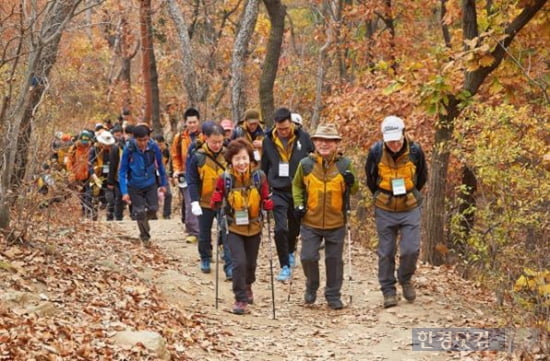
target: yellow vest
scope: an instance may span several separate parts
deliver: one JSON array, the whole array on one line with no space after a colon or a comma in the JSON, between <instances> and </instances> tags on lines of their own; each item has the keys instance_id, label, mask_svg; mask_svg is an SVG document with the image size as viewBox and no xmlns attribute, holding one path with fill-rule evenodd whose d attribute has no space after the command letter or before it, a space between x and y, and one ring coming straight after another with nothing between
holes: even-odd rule
<instances>
[{"instance_id":1,"label":"yellow vest","mask_svg":"<svg viewBox=\"0 0 550 361\"><path fill-rule=\"evenodd\" d=\"M410 210L418 206L421 195L416 189L415 183L416 173L416 167L409 157L410 151L409 144L404 152L395 161L385 147L383 147L382 155L380 161L377 166L379 181L378 187L379 189L375 195L375 206L389 211L400 212ZM403 179L406 192L404 195L394 196L392 190L392 179Z\"/></svg>"},{"instance_id":2,"label":"yellow vest","mask_svg":"<svg viewBox=\"0 0 550 361\"><path fill-rule=\"evenodd\" d=\"M307 212L302 220L302 224L313 228L324 229L336 229L345 225L344 195L346 186L343 177L336 164L337 158L330 162L326 168L323 164L322 156L314 155L309 155L310 159L314 161L312 171L303 176L303 182L306 189L307 207Z\"/></svg>"},{"instance_id":3,"label":"yellow vest","mask_svg":"<svg viewBox=\"0 0 550 361\"><path fill-rule=\"evenodd\" d=\"M226 216L228 221L229 231L244 236L252 236L260 233L262 228L261 219L261 200L260 190L262 179L260 171L256 170L252 173L240 174L235 174L232 170L223 174L224 184L227 202L227 207L225 208ZM237 224L236 215L238 211L246 211L248 218L248 224Z\"/></svg>"},{"instance_id":4,"label":"yellow vest","mask_svg":"<svg viewBox=\"0 0 550 361\"><path fill-rule=\"evenodd\" d=\"M223 172L227 165L223 155L223 150L218 154L214 162L214 155L211 153L206 144L203 144L196 152L195 154L197 158L198 171L201 182L200 193L200 205L205 208L210 208L210 200L215 188L217 179Z\"/></svg>"}]
</instances>

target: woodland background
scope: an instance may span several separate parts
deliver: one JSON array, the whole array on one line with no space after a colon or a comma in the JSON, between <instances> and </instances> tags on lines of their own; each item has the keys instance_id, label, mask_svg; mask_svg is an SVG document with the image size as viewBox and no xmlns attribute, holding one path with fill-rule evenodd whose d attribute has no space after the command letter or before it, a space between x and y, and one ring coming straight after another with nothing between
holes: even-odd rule
<instances>
[{"instance_id":1,"label":"woodland background","mask_svg":"<svg viewBox=\"0 0 550 361\"><path fill-rule=\"evenodd\" d=\"M310 132L321 122L335 123L344 137L342 150L353 156L358 173L364 178L363 168L369 146L380 138L379 125L384 116L394 114L405 118L409 135L421 143L428 156L430 178L426 196L422 260L435 265L451 264L466 277L475 279L495 290L500 305L517 311L517 324L548 325L550 298L549 216L550 171L549 82L550 8L546 0L475 1L471 0L406 1L388 0L245 1L173 0L79 0L21 1L7 0L0 3L0 149L0 225L6 246L32 238L32 227L39 213L33 181L50 152L54 131L76 132L108 118L114 120L127 109L135 121L149 122L157 134L175 127L185 107L197 106L204 120L230 118L236 123L248 108L260 108L266 127L271 125L270 115L275 107L286 106L302 115ZM369 194L365 187L354 202L355 237L371 248L375 243Z\"/></svg>"}]
</instances>

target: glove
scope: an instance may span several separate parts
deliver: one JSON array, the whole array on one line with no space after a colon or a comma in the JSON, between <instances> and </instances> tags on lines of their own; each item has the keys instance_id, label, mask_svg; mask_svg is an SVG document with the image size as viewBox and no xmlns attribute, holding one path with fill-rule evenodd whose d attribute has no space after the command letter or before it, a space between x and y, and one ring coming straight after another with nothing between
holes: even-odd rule
<instances>
[{"instance_id":1,"label":"glove","mask_svg":"<svg viewBox=\"0 0 550 361\"><path fill-rule=\"evenodd\" d=\"M198 216L202 215L202 209L198 201L196 201L191 203L192 210L192 214L196 216Z\"/></svg>"},{"instance_id":2,"label":"glove","mask_svg":"<svg viewBox=\"0 0 550 361\"><path fill-rule=\"evenodd\" d=\"M272 200L273 199L265 199L263 200L263 204L262 206L265 211L272 211L274 208L274 204Z\"/></svg>"},{"instance_id":3,"label":"glove","mask_svg":"<svg viewBox=\"0 0 550 361\"><path fill-rule=\"evenodd\" d=\"M222 201L223 201L223 197L221 192L215 191L212 195L211 199L210 204L213 209L217 209Z\"/></svg>"},{"instance_id":4,"label":"glove","mask_svg":"<svg viewBox=\"0 0 550 361\"><path fill-rule=\"evenodd\" d=\"M295 216L300 219L306 214L307 210L303 205L302 205L295 207L294 212Z\"/></svg>"},{"instance_id":5,"label":"glove","mask_svg":"<svg viewBox=\"0 0 550 361\"><path fill-rule=\"evenodd\" d=\"M350 187L354 184L355 180L355 177L351 171L347 170L343 175L344 181L346 185L346 186Z\"/></svg>"}]
</instances>

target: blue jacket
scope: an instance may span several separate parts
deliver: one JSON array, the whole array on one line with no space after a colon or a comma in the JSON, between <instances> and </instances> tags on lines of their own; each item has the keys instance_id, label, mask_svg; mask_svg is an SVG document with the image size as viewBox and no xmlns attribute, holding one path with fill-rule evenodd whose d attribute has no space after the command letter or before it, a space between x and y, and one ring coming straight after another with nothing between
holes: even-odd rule
<instances>
[{"instance_id":1,"label":"blue jacket","mask_svg":"<svg viewBox=\"0 0 550 361\"><path fill-rule=\"evenodd\" d=\"M153 140L149 140L145 151L141 151L138 147L134 139L130 139L124 147L119 170L119 177L120 189L122 194L128 194L128 186L139 189L147 188L155 184L159 184L159 186L167 186L167 181L166 174L162 159L162 154L160 148ZM159 180L157 183L157 176Z\"/></svg>"}]
</instances>

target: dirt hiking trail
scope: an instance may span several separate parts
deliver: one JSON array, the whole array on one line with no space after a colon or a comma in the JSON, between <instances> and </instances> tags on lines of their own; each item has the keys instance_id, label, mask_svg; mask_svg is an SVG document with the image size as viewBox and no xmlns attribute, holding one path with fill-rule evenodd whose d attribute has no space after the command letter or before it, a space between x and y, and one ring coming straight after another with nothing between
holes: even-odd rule
<instances>
[{"instance_id":1,"label":"dirt hiking trail","mask_svg":"<svg viewBox=\"0 0 550 361\"><path fill-rule=\"evenodd\" d=\"M200 360L375 360L380 361L486 359L487 355L474 352L424 352L412 350L411 339L412 327L497 327L485 312L491 300L471 283L459 278L449 270L420 265L415 277L417 300L412 304L401 298L397 307L384 310L376 276L377 258L372 251L364 249L355 242L352 248L352 282L348 280L349 268L346 249L344 281L341 297L347 307L337 311L329 309L323 296L324 266L321 260L321 285L315 306L305 306L303 301L304 287L304 276L298 260L290 283L275 282L276 319L272 319L272 305L269 263L269 246L264 228L258 261L257 280L253 287L255 303L249 307L250 314L236 315L229 312L234 301L230 282L225 280L221 261L219 271L219 305L215 309L215 263L212 263L212 273L204 274L200 271L197 244L185 244L183 227L178 219L151 221L152 249L143 248L143 252L162 253L171 260L171 268L160 270L144 268L138 273L141 279L154 285L169 303L185 312L198 314L212 334L223 335L215 348L199 344L185 351L185 359ZM141 247L137 241L138 231L134 221L104 223L112 232L111 237L125 239L135 247ZM275 278L280 269L273 246Z\"/></svg>"}]
</instances>

